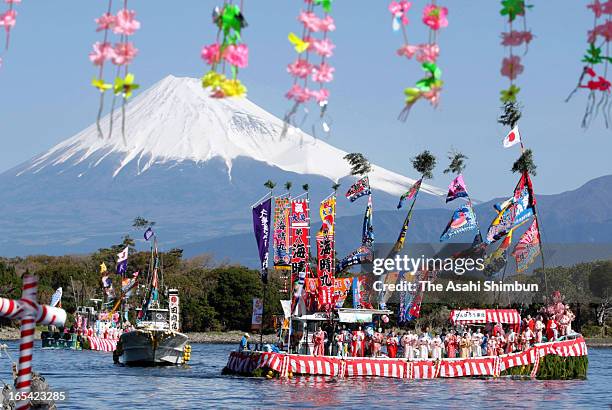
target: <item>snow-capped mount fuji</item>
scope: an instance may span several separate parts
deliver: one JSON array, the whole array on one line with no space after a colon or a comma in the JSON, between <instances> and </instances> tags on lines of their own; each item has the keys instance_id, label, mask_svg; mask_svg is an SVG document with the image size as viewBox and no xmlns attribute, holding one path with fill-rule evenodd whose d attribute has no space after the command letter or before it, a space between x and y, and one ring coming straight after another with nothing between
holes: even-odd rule
<instances>
[{"instance_id":1,"label":"snow-capped mount fuji","mask_svg":"<svg viewBox=\"0 0 612 410\"><path fill-rule=\"evenodd\" d=\"M155 221L167 247L250 230L249 205L264 193L263 182L269 178L281 185L286 181L292 181L297 192L304 183L309 183L313 203L328 195L332 182L341 182L343 192L354 180L343 157L347 153L296 129L282 135L283 121L246 99L215 99L210 97L196 79L168 76L131 101L126 112L125 141L120 129L120 112L115 112L113 133L101 139L94 124L42 154L0 175L0 188L4 194L0 207L0 254L58 253L85 252L116 242L129 231L132 219L139 215ZM398 197L415 181L375 165L369 179L375 194L375 209L389 209L395 206ZM438 196L446 192L425 184L422 189L431 196L423 202L442 206ZM362 212L363 206L347 202L338 207L339 214L349 215ZM110 117L102 119L102 129L108 134Z\"/></svg>"}]
</instances>

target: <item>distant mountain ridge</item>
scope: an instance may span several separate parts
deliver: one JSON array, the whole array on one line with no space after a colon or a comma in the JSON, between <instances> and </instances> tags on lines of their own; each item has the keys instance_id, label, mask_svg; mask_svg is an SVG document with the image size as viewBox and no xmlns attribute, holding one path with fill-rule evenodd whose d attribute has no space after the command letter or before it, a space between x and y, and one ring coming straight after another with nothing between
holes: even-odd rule
<instances>
[{"instance_id":1,"label":"distant mountain ridge","mask_svg":"<svg viewBox=\"0 0 612 410\"><path fill-rule=\"evenodd\" d=\"M277 192L283 192L284 181L292 181L294 192L301 192L302 184L309 184L312 198L322 198L330 194L333 183L340 182L344 193L356 178L350 175L350 167L343 158L346 152L293 128L282 137L283 121L246 99L214 99L196 79L168 76L135 98L127 107L126 144L118 125L110 136L100 137L94 124L42 154L0 175L0 255L10 256L37 253L61 254L89 252L120 241L123 235L132 234L131 221L138 215L155 221L167 247L249 231L251 221L249 206L265 192L264 181L270 179L278 183ZM377 209L394 209L399 196L416 181L374 164L370 182L375 195ZM444 190L425 184L422 206L440 207ZM340 215L359 214L360 206L342 207ZM109 116L102 120L102 129L108 134ZM115 112L114 124L120 124L120 112Z\"/></svg>"}]
</instances>

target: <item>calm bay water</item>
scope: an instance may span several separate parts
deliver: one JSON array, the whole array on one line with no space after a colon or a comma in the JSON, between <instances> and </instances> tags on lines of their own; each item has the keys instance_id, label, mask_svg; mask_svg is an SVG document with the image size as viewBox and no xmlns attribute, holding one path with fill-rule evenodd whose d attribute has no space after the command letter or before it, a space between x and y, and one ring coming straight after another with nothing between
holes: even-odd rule
<instances>
[{"instance_id":1,"label":"calm bay water","mask_svg":"<svg viewBox=\"0 0 612 410\"><path fill-rule=\"evenodd\" d=\"M399 405L403 408L498 408L502 407L531 409L556 408L609 408L612 404L612 349L589 349L589 379L582 381L524 381L504 379L493 380L459 379L412 381L386 379L356 379L334 380L304 377L286 381L222 376L221 372L234 345L193 345L190 368L130 368L113 365L112 354L88 351L43 350L37 347L35 354L35 368L42 372L54 389L68 391L69 401L60 404L60 408L73 409L139 409L143 408L166 409L295 407L293 408L391 408ZM4 356L0 361L0 378L6 382L10 380L10 363ZM10 351L14 358L18 355L17 343L9 343Z\"/></svg>"}]
</instances>

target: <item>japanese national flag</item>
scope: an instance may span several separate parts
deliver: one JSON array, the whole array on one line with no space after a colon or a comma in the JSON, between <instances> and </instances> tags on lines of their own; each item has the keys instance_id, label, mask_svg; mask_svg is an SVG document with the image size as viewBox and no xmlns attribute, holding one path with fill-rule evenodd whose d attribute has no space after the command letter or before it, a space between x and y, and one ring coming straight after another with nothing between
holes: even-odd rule
<instances>
[{"instance_id":1,"label":"japanese national flag","mask_svg":"<svg viewBox=\"0 0 612 410\"><path fill-rule=\"evenodd\" d=\"M503 144L504 148L507 148L511 147L516 144L521 142L520 132L519 134L518 126L515 126L507 135L503 140Z\"/></svg>"}]
</instances>

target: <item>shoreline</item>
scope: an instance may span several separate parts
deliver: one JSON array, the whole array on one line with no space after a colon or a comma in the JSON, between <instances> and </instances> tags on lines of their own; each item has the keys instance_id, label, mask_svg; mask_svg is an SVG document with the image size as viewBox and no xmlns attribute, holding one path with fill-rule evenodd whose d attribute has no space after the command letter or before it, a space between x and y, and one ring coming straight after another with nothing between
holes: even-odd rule
<instances>
[{"instance_id":1,"label":"shoreline","mask_svg":"<svg viewBox=\"0 0 612 410\"><path fill-rule=\"evenodd\" d=\"M244 332L238 331L230 331L226 332L190 332L185 334L189 337L189 342L193 344L238 344L243 336ZM612 348L612 337L607 338L585 338L588 347L599 348ZM20 336L19 329L15 328L6 328L0 328L0 341L10 341L19 340ZM276 340L276 334L263 335L263 343L274 343ZM260 338L258 333L249 333L251 336L250 343L259 343ZM41 331L37 329L35 335L35 340L40 340Z\"/></svg>"}]
</instances>

